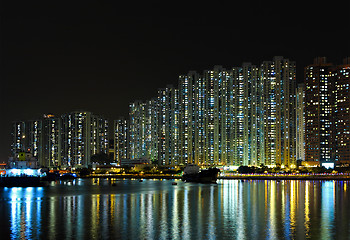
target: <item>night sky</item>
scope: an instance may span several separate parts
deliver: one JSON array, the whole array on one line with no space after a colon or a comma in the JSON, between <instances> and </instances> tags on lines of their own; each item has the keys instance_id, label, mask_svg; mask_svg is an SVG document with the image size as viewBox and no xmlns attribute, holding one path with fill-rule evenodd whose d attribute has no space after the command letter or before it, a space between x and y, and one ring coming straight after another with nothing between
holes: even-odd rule
<instances>
[{"instance_id":1,"label":"night sky","mask_svg":"<svg viewBox=\"0 0 350 240\"><path fill-rule=\"evenodd\" d=\"M1 1L0 40L1 46L0 59L1 63L0 76L0 161L5 161L10 153L11 121L37 119L44 113L60 114L76 110L86 110L102 115L112 120L122 116L127 117L129 103L135 100L147 100L157 95L157 89L170 84L177 86L178 76L192 70L200 72L216 65L227 67L240 66L244 61L259 64L264 60L271 60L274 55L281 55L297 62L297 82L303 82L303 66L312 63L314 56L325 56L334 63L340 63L343 58L350 55L350 43L349 36L350 22L349 1L342 6L336 1L318 2L310 6L292 1L267 2L269 1L246 1L239 3L232 1L228 4L216 1L203 1L198 5L180 4L176 1L154 3L147 1L141 5L137 2L121 3L117 1L66 1L27 2L9 1Z\"/></svg>"}]
</instances>

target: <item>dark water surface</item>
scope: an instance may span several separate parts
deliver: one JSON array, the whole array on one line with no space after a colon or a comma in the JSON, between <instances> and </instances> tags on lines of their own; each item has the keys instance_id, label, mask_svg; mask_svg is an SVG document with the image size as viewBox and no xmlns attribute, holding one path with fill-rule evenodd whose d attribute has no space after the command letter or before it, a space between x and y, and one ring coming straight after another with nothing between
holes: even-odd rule
<instances>
[{"instance_id":1,"label":"dark water surface","mask_svg":"<svg viewBox=\"0 0 350 240\"><path fill-rule=\"evenodd\" d=\"M78 179L71 182L53 182L49 187L27 188L0 188L0 239L163 239L350 239L350 198L349 194L350 182L340 181L301 181L291 180L278 182L269 180L261 181L220 180L217 184L195 184L176 181L179 185L171 185L176 180L145 180L141 183L137 180ZM116 182L116 186L112 186L112 182Z\"/></svg>"}]
</instances>

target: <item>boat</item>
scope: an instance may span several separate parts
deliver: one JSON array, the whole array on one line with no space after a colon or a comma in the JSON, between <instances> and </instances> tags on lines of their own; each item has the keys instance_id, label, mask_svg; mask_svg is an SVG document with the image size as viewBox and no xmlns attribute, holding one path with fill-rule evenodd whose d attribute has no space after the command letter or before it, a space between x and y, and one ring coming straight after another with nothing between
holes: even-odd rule
<instances>
[{"instance_id":1,"label":"boat","mask_svg":"<svg viewBox=\"0 0 350 240\"><path fill-rule=\"evenodd\" d=\"M185 167L184 172L182 178L183 181L187 182L206 183L216 183L218 175L218 173L221 171L217 168L209 168L204 170L200 170L199 166L195 164L189 164Z\"/></svg>"},{"instance_id":2,"label":"boat","mask_svg":"<svg viewBox=\"0 0 350 240\"><path fill-rule=\"evenodd\" d=\"M64 173L60 175L60 180L73 180L77 178L77 175L75 173L67 172L69 173Z\"/></svg>"},{"instance_id":3,"label":"boat","mask_svg":"<svg viewBox=\"0 0 350 240\"><path fill-rule=\"evenodd\" d=\"M33 154L22 152L18 152L15 157L10 157L7 167L3 172L0 177L0 187L38 187L47 185L42 180L47 174L41 169L37 167L38 163L36 159L31 155Z\"/></svg>"},{"instance_id":4,"label":"boat","mask_svg":"<svg viewBox=\"0 0 350 240\"><path fill-rule=\"evenodd\" d=\"M21 176L9 176L5 175L0 177L0 187L39 187L47 185L41 179L41 177L35 176L19 175Z\"/></svg>"},{"instance_id":5,"label":"boat","mask_svg":"<svg viewBox=\"0 0 350 240\"><path fill-rule=\"evenodd\" d=\"M59 171L52 171L54 172L47 171L46 173L46 177L43 178L43 180L48 181L55 181L59 180L60 176Z\"/></svg>"}]
</instances>

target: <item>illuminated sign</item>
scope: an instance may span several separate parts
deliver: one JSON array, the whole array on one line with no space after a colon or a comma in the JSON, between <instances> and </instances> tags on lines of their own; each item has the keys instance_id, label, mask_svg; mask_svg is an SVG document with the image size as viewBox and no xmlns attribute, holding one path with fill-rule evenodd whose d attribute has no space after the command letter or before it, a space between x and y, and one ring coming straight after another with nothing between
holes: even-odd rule
<instances>
[{"instance_id":1,"label":"illuminated sign","mask_svg":"<svg viewBox=\"0 0 350 240\"><path fill-rule=\"evenodd\" d=\"M321 165L327 169L331 169L329 168L334 169L334 163L322 163Z\"/></svg>"},{"instance_id":2,"label":"illuminated sign","mask_svg":"<svg viewBox=\"0 0 350 240\"><path fill-rule=\"evenodd\" d=\"M25 161L25 153L24 152L20 152L18 156L20 162L21 161Z\"/></svg>"}]
</instances>

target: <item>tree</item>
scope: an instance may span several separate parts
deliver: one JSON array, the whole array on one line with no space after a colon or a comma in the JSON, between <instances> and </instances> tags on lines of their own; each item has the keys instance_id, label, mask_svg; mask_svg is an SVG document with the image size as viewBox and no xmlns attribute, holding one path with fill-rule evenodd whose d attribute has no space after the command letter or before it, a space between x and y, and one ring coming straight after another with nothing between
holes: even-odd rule
<instances>
[{"instance_id":1,"label":"tree","mask_svg":"<svg viewBox=\"0 0 350 240\"><path fill-rule=\"evenodd\" d=\"M237 170L238 173L243 173L241 174L250 173L255 173L255 167L251 166L253 167L245 166L240 166Z\"/></svg>"},{"instance_id":2,"label":"tree","mask_svg":"<svg viewBox=\"0 0 350 240\"><path fill-rule=\"evenodd\" d=\"M87 176L91 174L91 170L87 168L83 168L78 170L80 176Z\"/></svg>"},{"instance_id":3,"label":"tree","mask_svg":"<svg viewBox=\"0 0 350 240\"><path fill-rule=\"evenodd\" d=\"M102 153L98 153L91 156L91 163L94 163L102 165L105 164L110 164L111 161L107 155L108 154Z\"/></svg>"}]
</instances>

